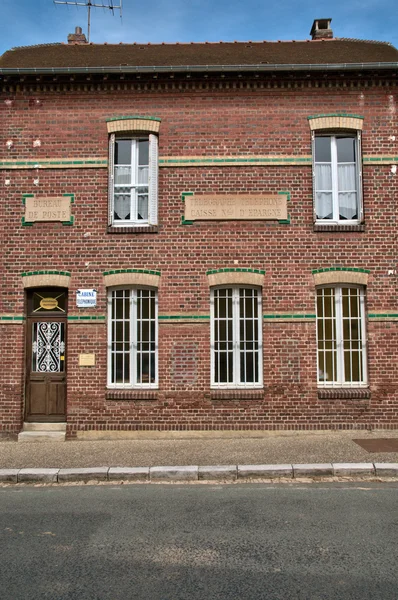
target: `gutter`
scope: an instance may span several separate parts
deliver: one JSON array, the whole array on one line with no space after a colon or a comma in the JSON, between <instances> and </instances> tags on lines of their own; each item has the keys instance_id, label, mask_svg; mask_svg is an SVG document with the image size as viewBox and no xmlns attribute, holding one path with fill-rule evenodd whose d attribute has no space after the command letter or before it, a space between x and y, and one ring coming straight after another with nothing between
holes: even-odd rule
<instances>
[{"instance_id":1,"label":"gutter","mask_svg":"<svg viewBox=\"0 0 398 600\"><path fill-rule=\"evenodd\" d=\"M0 68L0 75L45 75L68 74L96 74L127 73L186 73L191 72L195 73L234 72L271 72L280 71L284 72L291 71L297 72L302 71L360 71L383 70L398 70L398 62L376 62L372 63L342 63L320 64L258 64L236 65L201 65L151 66L132 66L126 65L103 67L60 67L38 68Z\"/></svg>"}]
</instances>

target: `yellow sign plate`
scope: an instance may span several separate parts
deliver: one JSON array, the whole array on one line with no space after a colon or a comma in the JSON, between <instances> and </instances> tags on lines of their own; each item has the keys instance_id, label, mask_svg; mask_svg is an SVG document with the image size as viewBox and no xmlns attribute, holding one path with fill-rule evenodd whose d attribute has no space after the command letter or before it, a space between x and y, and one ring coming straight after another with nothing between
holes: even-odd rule
<instances>
[{"instance_id":1,"label":"yellow sign plate","mask_svg":"<svg viewBox=\"0 0 398 600\"><path fill-rule=\"evenodd\" d=\"M42 298L40 302L40 307L46 310L53 310L58 307L58 300L54 298L48 297L46 298Z\"/></svg>"},{"instance_id":2,"label":"yellow sign plate","mask_svg":"<svg viewBox=\"0 0 398 600\"><path fill-rule=\"evenodd\" d=\"M95 366L95 354L79 354L79 366Z\"/></svg>"}]
</instances>

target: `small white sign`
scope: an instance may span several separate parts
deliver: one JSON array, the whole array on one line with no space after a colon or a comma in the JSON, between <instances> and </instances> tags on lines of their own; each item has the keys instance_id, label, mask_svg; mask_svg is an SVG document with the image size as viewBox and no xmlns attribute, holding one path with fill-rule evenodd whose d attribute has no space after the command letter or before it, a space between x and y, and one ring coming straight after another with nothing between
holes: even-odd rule
<instances>
[{"instance_id":1,"label":"small white sign","mask_svg":"<svg viewBox=\"0 0 398 600\"><path fill-rule=\"evenodd\" d=\"M97 301L97 290L93 289L79 289L76 293L76 303L77 307L83 308L92 307L96 307Z\"/></svg>"}]
</instances>

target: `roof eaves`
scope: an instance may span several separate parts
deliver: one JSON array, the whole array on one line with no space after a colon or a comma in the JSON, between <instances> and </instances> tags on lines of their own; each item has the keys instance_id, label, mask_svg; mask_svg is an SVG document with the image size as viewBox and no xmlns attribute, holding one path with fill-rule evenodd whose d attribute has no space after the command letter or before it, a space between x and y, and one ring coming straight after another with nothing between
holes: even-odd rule
<instances>
[{"instance_id":1,"label":"roof eaves","mask_svg":"<svg viewBox=\"0 0 398 600\"><path fill-rule=\"evenodd\" d=\"M391 70L398 69L398 62L388 62L352 63L337 63L295 64L285 64L281 63L277 64L263 63L258 64L214 65L162 65L134 66L130 65L108 66L86 67L61 67L27 68L0 68L0 75L39 75L103 73L150 73L157 72L161 73L176 72L242 72L261 71L266 72L287 71L366 71L378 69L383 70Z\"/></svg>"}]
</instances>

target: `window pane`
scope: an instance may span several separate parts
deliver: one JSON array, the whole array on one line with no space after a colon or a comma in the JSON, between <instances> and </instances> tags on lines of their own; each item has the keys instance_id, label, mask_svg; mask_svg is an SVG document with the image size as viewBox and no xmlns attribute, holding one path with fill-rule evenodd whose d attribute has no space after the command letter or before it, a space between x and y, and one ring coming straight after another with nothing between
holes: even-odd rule
<instances>
[{"instance_id":1,"label":"window pane","mask_svg":"<svg viewBox=\"0 0 398 600\"><path fill-rule=\"evenodd\" d=\"M357 206L357 196L356 192L348 192L346 193L339 193L339 220L358 219Z\"/></svg>"},{"instance_id":2,"label":"window pane","mask_svg":"<svg viewBox=\"0 0 398 600\"><path fill-rule=\"evenodd\" d=\"M348 164L338 164L338 189L340 192L347 191L356 191L356 168L355 164L346 163Z\"/></svg>"},{"instance_id":3,"label":"window pane","mask_svg":"<svg viewBox=\"0 0 398 600\"><path fill-rule=\"evenodd\" d=\"M255 322L248 320L243 321L243 319L240 324L240 336L241 340L250 341L254 340L254 331L257 327L257 324Z\"/></svg>"},{"instance_id":4,"label":"window pane","mask_svg":"<svg viewBox=\"0 0 398 600\"><path fill-rule=\"evenodd\" d=\"M254 367L253 354L241 354L241 383L254 383Z\"/></svg>"},{"instance_id":5,"label":"window pane","mask_svg":"<svg viewBox=\"0 0 398 600\"><path fill-rule=\"evenodd\" d=\"M150 383L155 383L156 381L156 357L155 352L152 352L150 356Z\"/></svg>"},{"instance_id":6,"label":"window pane","mask_svg":"<svg viewBox=\"0 0 398 600\"><path fill-rule=\"evenodd\" d=\"M331 140L330 136L321 137L323 136L316 136L315 139L315 158L316 162L331 162Z\"/></svg>"},{"instance_id":7,"label":"window pane","mask_svg":"<svg viewBox=\"0 0 398 600\"><path fill-rule=\"evenodd\" d=\"M224 353L220 354L220 374L219 383L228 383L233 381L233 356L232 351L228 353Z\"/></svg>"},{"instance_id":8,"label":"window pane","mask_svg":"<svg viewBox=\"0 0 398 600\"><path fill-rule=\"evenodd\" d=\"M122 342L124 341L125 329L124 323L121 321L119 321L115 323L115 342Z\"/></svg>"},{"instance_id":9,"label":"window pane","mask_svg":"<svg viewBox=\"0 0 398 600\"><path fill-rule=\"evenodd\" d=\"M124 355L120 353L115 354L114 376L114 383L124 383L125 380L123 375L124 373L123 366L124 368ZM125 381L128 381L128 377L127 380Z\"/></svg>"},{"instance_id":10,"label":"window pane","mask_svg":"<svg viewBox=\"0 0 398 600\"><path fill-rule=\"evenodd\" d=\"M119 193L119 189L115 189L116 192L114 196L114 220L125 220L130 219L131 203L130 190L127 190L127 193ZM122 188L122 190L126 190L128 188Z\"/></svg>"},{"instance_id":11,"label":"window pane","mask_svg":"<svg viewBox=\"0 0 398 600\"><path fill-rule=\"evenodd\" d=\"M316 215L317 219L333 219L333 206L332 193L322 192L316 192Z\"/></svg>"},{"instance_id":12,"label":"window pane","mask_svg":"<svg viewBox=\"0 0 398 600\"><path fill-rule=\"evenodd\" d=\"M131 140L115 140L115 165L131 165Z\"/></svg>"},{"instance_id":13,"label":"window pane","mask_svg":"<svg viewBox=\"0 0 398 600\"><path fill-rule=\"evenodd\" d=\"M138 185L148 185L148 181L149 171L148 167L139 167L138 172ZM148 190L140 190L142 191L146 191L146 194Z\"/></svg>"},{"instance_id":14,"label":"window pane","mask_svg":"<svg viewBox=\"0 0 398 600\"><path fill-rule=\"evenodd\" d=\"M128 383L130 380L130 355L127 349L126 348L126 352L124 355L124 383Z\"/></svg>"},{"instance_id":15,"label":"window pane","mask_svg":"<svg viewBox=\"0 0 398 600\"><path fill-rule=\"evenodd\" d=\"M115 185L128 184L132 183L131 182L131 167L129 166L115 166L115 179L114 181Z\"/></svg>"},{"instance_id":16,"label":"window pane","mask_svg":"<svg viewBox=\"0 0 398 600\"><path fill-rule=\"evenodd\" d=\"M245 317L251 319L249 318L257 317L257 315L255 311L257 308L256 299L250 297L245 299L244 307L245 311Z\"/></svg>"},{"instance_id":17,"label":"window pane","mask_svg":"<svg viewBox=\"0 0 398 600\"><path fill-rule=\"evenodd\" d=\"M225 320L220 320L220 321L217 328L217 337L218 341L226 341L228 338L227 325L227 321Z\"/></svg>"},{"instance_id":18,"label":"window pane","mask_svg":"<svg viewBox=\"0 0 398 600\"><path fill-rule=\"evenodd\" d=\"M315 171L316 191L332 191L332 169L330 164L315 164Z\"/></svg>"},{"instance_id":19,"label":"window pane","mask_svg":"<svg viewBox=\"0 0 398 600\"><path fill-rule=\"evenodd\" d=\"M137 315L139 319L148 319L150 314L150 303L147 298L143 298L141 294L137 296Z\"/></svg>"},{"instance_id":20,"label":"window pane","mask_svg":"<svg viewBox=\"0 0 398 600\"><path fill-rule=\"evenodd\" d=\"M319 379L321 382L321 375L323 375L323 381L332 382L336 380L337 354L335 351L324 352L324 368L323 373L319 373Z\"/></svg>"},{"instance_id":21,"label":"window pane","mask_svg":"<svg viewBox=\"0 0 398 600\"><path fill-rule=\"evenodd\" d=\"M360 299L359 290L351 290L350 299L350 314L352 318L361 316L360 315Z\"/></svg>"},{"instance_id":22,"label":"window pane","mask_svg":"<svg viewBox=\"0 0 398 600\"><path fill-rule=\"evenodd\" d=\"M339 163L346 162L356 162L356 154L355 149L356 145L356 141L354 137L336 137L337 153L337 159Z\"/></svg>"},{"instance_id":23,"label":"window pane","mask_svg":"<svg viewBox=\"0 0 398 600\"><path fill-rule=\"evenodd\" d=\"M150 331L149 322L147 321L142 321L141 328L141 336L140 341L144 342L148 342L150 339Z\"/></svg>"},{"instance_id":24,"label":"window pane","mask_svg":"<svg viewBox=\"0 0 398 600\"><path fill-rule=\"evenodd\" d=\"M148 196L139 194L138 197L137 217L139 221L140 220L147 221L148 219Z\"/></svg>"},{"instance_id":25,"label":"window pane","mask_svg":"<svg viewBox=\"0 0 398 600\"><path fill-rule=\"evenodd\" d=\"M149 140L139 140L138 142L138 146L139 150L138 153L139 157L139 161L138 164L141 165L148 165L149 163Z\"/></svg>"},{"instance_id":26,"label":"window pane","mask_svg":"<svg viewBox=\"0 0 398 600\"><path fill-rule=\"evenodd\" d=\"M151 383L151 356L147 351L141 354L137 354L137 383Z\"/></svg>"}]
</instances>

